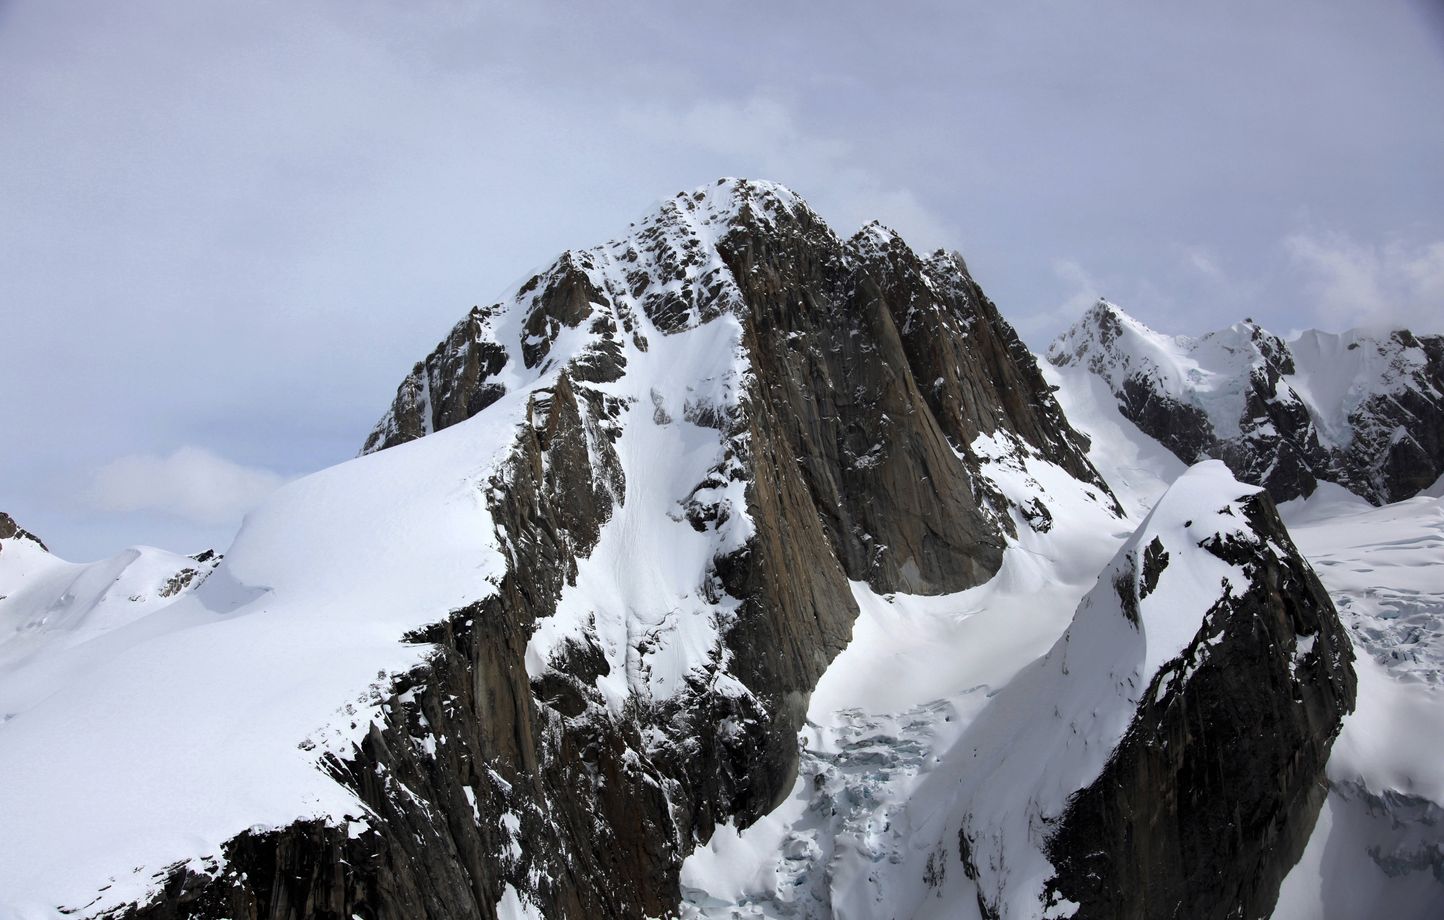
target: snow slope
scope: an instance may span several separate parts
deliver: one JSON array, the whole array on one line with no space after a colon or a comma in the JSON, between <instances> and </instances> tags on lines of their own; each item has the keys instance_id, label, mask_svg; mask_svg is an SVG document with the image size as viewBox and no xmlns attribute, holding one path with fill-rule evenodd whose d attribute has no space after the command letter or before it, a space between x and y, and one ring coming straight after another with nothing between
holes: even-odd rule
<instances>
[{"instance_id":1,"label":"snow slope","mask_svg":"<svg viewBox=\"0 0 1444 920\"><path fill-rule=\"evenodd\" d=\"M1282 920L1343 920L1358 917L1424 918L1437 916L1444 899L1444 510L1438 497L1422 496L1376 509L1336 487L1282 508L1294 538L1330 592L1358 650L1359 706L1346 720L1327 769L1332 788L1307 852L1285 883L1276 917Z\"/></svg>"},{"instance_id":2,"label":"snow slope","mask_svg":"<svg viewBox=\"0 0 1444 920\"><path fill-rule=\"evenodd\" d=\"M507 392L484 416L290 483L247 518L223 562L197 590L176 598L121 604L113 599L182 565L176 558L142 549L87 567L61 563L24 541L6 541L0 614L0 776L0 808L7 830L0 838L0 914L33 920L56 917L59 907L91 913L146 897L170 865L185 862L214 872L222 842L248 828L284 826L299 818L365 822L364 808L316 766L325 751L343 753L365 732L389 678L422 662L428 648L403 642L403 636L493 592L506 564L484 497L491 478L501 474L530 399L594 341L589 329L553 328L545 360L530 369L521 352L536 339L524 327L534 295L523 287L487 317L487 331L510 355L498 377ZM722 455L717 433L686 419L698 404L736 399L738 323L725 316L626 355L639 370L625 380L628 413L648 416L626 443L627 512L616 516L559 612L534 638L532 655L537 661L591 609L597 609L616 684L607 688L618 708L632 690L681 686L680 674L713 650L718 626L687 601L697 586L683 583L665 560L685 550L686 559L711 550L675 510ZM738 202L720 197L688 212L691 233L704 233ZM608 247L599 248L593 271L623 279ZM619 548L644 545L649 565L626 568ZM746 539L746 516L738 514L723 539ZM649 636L649 657L639 662L638 647ZM617 304L624 310L651 290Z\"/></svg>"},{"instance_id":3,"label":"snow slope","mask_svg":"<svg viewBox=\"0 0 1444 920\"><path fill-rule=\"evenodd\" d=\"M345 754L369 726L392 679L422 662L430 650L405 636L495 592L508 549L488 510L487 495L565 372L613 347L625 374L586 383L611 416L579 403L594 473L616 443L615 512L527 648L527 672L537 677L570 641L593 638L609 665L596 684L616 716L633 701L662 701L700 674L741 695L715 660L734 605L695 582L709 559L743 544L751 532L742 482L727 475L728 443L714 422L734 408L748 378L732 283L714 243L748 198L719 185L678 197L613 243L570 254L458 328L503 354L486 414L436 429L430 413L446 396L422 369L409 392L424 406L422 428L390 447L287 485L248 517L222 562L171 592L167 586L196 561L140 547L91 566L62 563L23 539L0 546L0 915L45 920L143 901L175 865L218 873L223 842L239 833L315 818L360 831L367 809L317 766L326 753ZM1213 463L1191 470L1122 417L1100 378L1074 367L1047 370L1070 420L1093 437L1091 455L1128 512L1003 431L968 445L988 480L1011 501L1014 530L1000 572L984 586L946 596L879 595L858 581L854 638L812 693L797 785L779 808L742 833L726 825L683 868L688 916L849 917L968 915L978 889L946 855L942 816L956 829L965 803L976 835L1007 855L1007 869L977 883L1021 917L1047 865L1028 829L1094 774L1131 713L1140 679L1197 631L1197 616L1230 573L1219 560L1169 568L1139 643L1120 631L1106 591L1118 562L1154 536L1192 540L1227 524L1209 515L1241 492ZM1353 721L1330 772L1367 790L1438 801L1441 771L1432 763L1438 667L1429 635L1415 642L1417 622L1437 631L1436 587L1427 569L1373 585L1365 559L1390 553L1402 519L1360 517L1346 529L1319 529L1314 552L1339 561L1332 589L1354 606L1357 639L1392 662L1360 677L1380 718ZM1193 348L1154 341L1136 330L1138 361L1180 392L1204 390L1209 411L1226 415L1237 396L1225 378L1243 352L1226 335ZM584 325L534 315L541 289L574 273L607 296ZM1438 525L1420 506L1406 515L1419 538L1396 557L1427 560L1438 544ZM1009 716L1048 695L1061 700L1057 717L1015 737ZM1107 665L1081 684L1060 662L1077 653ZM508 886L497 909L504 916L535 916L524 894ZM687 520L689 502L719 509L705 533ZM796 203L786 188L756 184L767 202ZM395 412L377 426L382 441L403 434ZM1297 519L1334 521L1315 504ZM1354 814L1331 800L1338 828ZM613 339L601 319L635 333ZM668 316L665 334L648 317Z\"/></svg>"},{"instance_id":4,"label":"snow slope","mask_svg":"<svg viewBox=\"0 0 1444 920\"><path fill-rule=\"evenodd\" d=\"M1045 656L1028 666L996 696L943 758L944 763L910 799L907 806L914 854L928 841L936 853L949 854L960 824L979 874L975 881L953 872L904 916L949 917L956 902L982 899L1001 917L1037 917L1045 883L1055 871L1042 849L1049 830L1060 819L1071 795L1093 782L1124 735L1154 674L1184 651L1203 627L1206 613L1231 589L1241 595L1249 583L1243 571L1198 548L1200 543L1218 536L1249 536L1237 502L1259 490L1237 483L1220 462L1206 461L1190 469L1175 482L1102 572L1079 606L1068 629ZM1171 557L1151 591L1143 591L1135 612L1123 608L1116 582L1140 580L1145 549L1157 541ZM1046 908L1042 916L1069 916L1066 904Z\"/></svg>"},{"instance_id":5,"label":"snow slope","mask_svg":"<svg viewBox=\"0 0 1444 920\"><path fill-rule=\"evenodd\" d=\"M1089 459L1104 477L1125 509L1134 519L1141 520L1166 490L1187 468L1187 464L1156 441L1141 432L1134 423L1123 416L1105 381L1085 368L1076 365L1059 367L1040 361L1039 365L1048 383L1057 388L1055 395L1071 424L1090 439Z\"/></svg>"},{"instance_id":6,"label":"snow slope","mask_svg":"<svg viewBox=\"0 0 1444 920\"><path fill-rule=\"evenodd\" d=\"M481 491L511 442L504 426L460 427L398 450L350 462L287 485L248 517L224 560L196 590L118 618L111 603L95 605L93 615L51 627L68 635L39 645L23 631L3 634L0 651L12 665L0 671L0 776L0 809L7 827L0 839L0 912L25 920L58 917L58 907L92 912L144 898L167 865L188 861L199 868L214 868L222 841L248 828L286 825L300 817L365 821L360 804L315 765L325 750L344 750L365 731L387 678L417 665L427 649L402 642L402 635L492 591L502 563ZM73 568L79 583L110 577L112 561ZM42 597L44 585L36 583L8 597L5 608ZM505 410L520 421L520 393Z\"/></svg>"},{"instance_id":7,"label":"snow slope","mask_svg":"<svg viewBox=\"0 0 1444 920\"><path fill-rule=\"evenodd\" d=\"M709 491L708 500L724 503L729 510L721 532L698 532L682 512L683 505L725 456L723 433L694 421L699 405L725 415L739 399L747 366L740 344L742 329L734 315L726 314L698 327L669 335L652 333L647 351L624 345L628 373L618 381L594 385L626 406L617 422L626 433L617 444L626 492L587 559L579 560L576 581L564 589L556 614L539 622L528 646L527 667L532 677L542 676L552 655L568 640L595 635L611 670L596 683L617 716L631 698L663 700L684 688L687 677L721 647L722 634L738 604L728 596L708 598L697 578L716 554L740 547L752 533L742 480L730 480Z\"/></svg>"},{"instance_id":8,"label":"snow slope","mask_svg":"<svg viewBox=\"0 0 1444 920\"><path fill-rule=\"evenodd\" d=\"M128 549L110 559L88 565L68 564L49 553L33 540L18 538L0 541L0 674L25 667L30 660L78 644L143 617L168 604L208 574L213 565L147 546ZM0 708L0 722L7 721L10 713Z\"/></svg>"},{"instance_id":9,"label":"snow slope","mask_svg":"<svg viewBox=\"0 0 1444 920\"><path fill-rule=\"evenodd\" d=\"M1199 337L1165 335L1152 330L1111 303L1100 301L1088 314L1050 345L1047 356L1052 364L1084 366L1106 381L1113 393L1122 393L1125 383L1135 377L1146 380L1152 390L1179 403L1195 407L1205 415L1219 439L1239 437L1251 375L1261 370L1284 350L1283 342L1248 321ZM1299 400L1299 395L1285 385L1273 395L1289 401Z\"/></svg>"},{"instance_id":10,"label":"snow slope","mask_svg":"<svg viewBox=\"0 0 1444 920\"><path fill-rule=\"evenodd\" d=\"M1418 347L1399 347L1387 329L1351 329L1340 334L1307 329L1287 342L1296 371L1288 377L1289 384L1309 408L1321 439L1328 447L1343 448L1352 440L1358 413L1370 399L1420 386L1420 377L1428 365L1424 352Z\"/></svg>"}]
</instances>

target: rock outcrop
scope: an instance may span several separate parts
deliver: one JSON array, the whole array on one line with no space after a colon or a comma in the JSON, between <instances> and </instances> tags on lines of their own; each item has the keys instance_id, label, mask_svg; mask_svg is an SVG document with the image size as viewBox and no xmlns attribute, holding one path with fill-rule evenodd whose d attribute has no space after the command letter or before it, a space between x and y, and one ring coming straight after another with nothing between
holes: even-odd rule
<instances>
[{"instance_id":1,"label":"rock outcrop","mask_svg":"<svg viewBox=\"0 0 1444 920\"><path fill-rule=\"evenodd\" d=\"M916 822L950 832L968 882L939 874L940 898L976 900L983 917L1268 917L1281 883L1304 849L1325 795L1324 765L1356 692L1352 648L1328 596L1292 544L1266 492L1236 483L1219 462L1206 462L1179 479L1106 570L1055 647L998 693L915 797Z\"/></svg>"},{"instance_id":2,"label":"rock outcrop","mask_svg":"<svg viewBox=\"0 0 1444 920\"><path fill-rule=\"evenodd\" d=\"M1157 334L1108 302L1100 302L1048 348L1048 360L1058 366L1082 365L1108 382L1124 416L1189 464L1205 458L1223 459L1240 479L1266 487L1277 502L1311 495L1320 479L1335 482L1376 504L1411 498L1444 475L1444 336L1417 336L1405 329L1379 334L1358 330L1337 334L1307 331L1286 342L1250 321L1198 338Z\"/></svg>"},{"instance_id":3,"label":"rock outcrop","mask_svg":"<svg viewBox=\"0 0 1444 920\"><path fill-rule=\"evenodd\" d=\"M1343 716L1354 708L1355 690L1351 645L1325 590L1291 542L1266 493L1258 493L1237 505L1246 529L1202 542L1199 548L1242 570L1245 584L1219 599L1206 614L1203 626L1177 657L1153 674L1122 741L1097 779L1073 796L1047 847L1056 871L1044 897L1081 904L1075 918L1141 918L1183 915L1200 918L1269 917L1284 877L1303 852L1328 789L1323 770ZM1144 553L1136 589L1142 601L1167 562L1166 552Z\"/></svg>"}]
</instances>

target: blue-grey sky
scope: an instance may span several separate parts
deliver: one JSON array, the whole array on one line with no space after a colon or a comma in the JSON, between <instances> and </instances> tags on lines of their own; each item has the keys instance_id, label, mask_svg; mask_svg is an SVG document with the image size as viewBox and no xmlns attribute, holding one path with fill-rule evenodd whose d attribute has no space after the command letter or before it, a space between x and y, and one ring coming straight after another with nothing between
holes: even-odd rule
<instances>
[{"instance_id":1,"label":"blue-grey sky","mask_svg":"<svg viewBox=\"0 0 1444 920\"><path fill-rule=\"evenodd\" d=\"M243 510L279 482L352 456L405 373L472 304L485 302L562 250L615 236L654 202L725 174L772 178L794 187L844 234L877 217L923 248L953 247L1036 349L1102 294L1164 331L1197 333L1251 316L1278 332L1384 322L1444 330L1444 20L1438 0L1171 3L737 2L727 4L332 0L293 2L0 0L0 505L66 557L83 561L143 542L188 552L227 544Z\"/></svg>"}]
</instances>

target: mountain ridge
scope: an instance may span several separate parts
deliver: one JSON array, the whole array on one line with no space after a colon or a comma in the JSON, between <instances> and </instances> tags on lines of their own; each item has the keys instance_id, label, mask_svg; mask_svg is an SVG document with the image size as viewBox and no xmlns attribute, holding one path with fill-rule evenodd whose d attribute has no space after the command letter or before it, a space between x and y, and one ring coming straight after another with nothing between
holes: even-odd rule
<instances>
[{"instance_id":1,"label":"mountain ridge","mask_svg":"<svg viewBox=\"0 0 1444 920\"><path fill-rule=\"evenodd\" d=\"M1391 329L1386 335L1358 329L1336 334L1307 330L1286 341L1249 320L1199 337L1169 336L1155 332L1114 305L1102 299L1048 347L1047 359L1056 366L1082 365L1106 381L1127 417L1187 463L1208 457L1223 459L1242 480L1267 487L1277 502L1311 495L1320 481L1336 482L1375 504L1408 498L1431 486L1444 472L1444 337Z\"/></svg>"}]
</instances>

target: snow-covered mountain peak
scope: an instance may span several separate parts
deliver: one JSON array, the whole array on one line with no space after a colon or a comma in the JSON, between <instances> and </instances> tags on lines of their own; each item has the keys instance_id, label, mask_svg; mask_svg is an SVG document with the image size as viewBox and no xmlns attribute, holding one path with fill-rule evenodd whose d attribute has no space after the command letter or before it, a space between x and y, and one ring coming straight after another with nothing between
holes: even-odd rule
<instances>
[{"instance_id":1,"label":"snow-covered mountain peak","mask_svg":"<svg viewBox=\"0 0 1444 920\"><path fill-rule=\"evenodd\" d=\"M1234 399L1240 395L1233 379L1267 363L1283 344L1249 320L1200 337L1160 334L1109 301L1100 300L1050 345L1046 353L1050 362L1058 366L1083 365L1119 388L1130 376L1141 375L1166 394L1177 399L1193 392L1200 395L1222 391L1223 396ZM1226 421L1240 406L1225 405L1220 419Z\"/></svg>"},{"instance_id":2,"label":"snow-covered mountain peak","mask_svg":"<svg viewBox=\"0 0 1444 920\"><path fill-rule=\"evenodd\" d=\"M860 253L871 255L882 255L895 248L907 248L907 244L898 232L876 220L872 220L859 229L849 240L849 244Z\"/></svg>"},{"instance_id":3,"label":"snow-covered mountain peak","mask_svg":"<svg viewBox=\"0 0 1444 920\"><path fill-rule=\"evenodd\" d=\"M911 338L931 329L934 349L965 335L981 314L992 327L1003 321L969 275L962 255L942 250L922 258L895 232L874 220L845 242L793 191L775 182L723 178L666 200L612 241L589 249L571 250L491 306L474 309L427 359L417 364L363 447L363 454L411 440L472 417L509 391L547 385L564 371L574 381L600 386L619 380L659 340L729 316L752 335L773 336L794 317L760 321L753 308L759 296L771 297L818 274L838 278L785 309L813 314L834 313L865 336L864 345L897 333ZM967 363L938 354L927 394L935 412L980 411L979 427L950 418L948 435L959 450L1006 421L974 397L949 410L948 393L970 389L957 376ZM865 315L874 306L853 292L863 277L909 299L888 329L874 326ZM1012 350L996 359L1031 367L1033 362L1010 331L989 349ZM1059 416L1045 424L1031 426L1027 436L1056 445ZM977 384L990 391L997 386L992 374ZM1102 483L1075 461L1076 473Z\"/></svg>"},{"instance_id":4,"label":"snow-covered mountain peak","mask_svg":"<svg viewBox=\"0 0 1444 920\"><path fill-rule=\"evenodd\" d=\"M392 410L380 421L362 449L364 453L416 438L474 416L506 393L538 385L565 370L573 377L599 384L624 374L627 347L644 353L656 337L686 331L742 309L743 296L720 252L725 240L741 236L765 238L807 234L835 246L836 236L794 191L774 182L726 178L676 195L658 204L617 238L590 248L565 251L550 265L489 306L475 308L426 361L419 363L403 384Z\"/></svg>"},{"instance_id":5,"label":"snow-covered mountain peak","mask_svg":"<svg viewBox=\"0 0 1444 920\"><path fill-rule=\"evenodd\" d=\"M723 177L712 183L676 193L635 225L640 227L668 224L691 224L712 227L730 227L738 223L751 222L772 226L777 220L803 212L816 217L808 204L796 193L784 185L775 181L728 177Z\"/></svg>"},{"instance_id":6,"label":"snow-covered mountain peak","mask_svg":"<svg viewBox=\"0 0 1444 920\"><path fill-rule=\"evenodd\" d=\"M1249 320L1198 337L1161 335L1111 304L1100 302L1048 347L1048 360L1058 367L1081 366L1106 381L1126 416L1188 463L1206 457L1223 458L1240 478L1267 486L1279 501L1311 494L1318 479L1337 482L1375 503L1408 497L1431 484L1444 470L1444 338L1394 331L1355 330L1338 334L1308 331L1286 340Z\"/></svg>"},{"instance_id":7,"label":"snow-covered mountain peak","mask_svg":"<svg viewBox=\"0 0 1444 920\"><path fill-rule=\"evenodd\" d=\"M756 820L792 786L807 701L827 665L848 643L861 598L953 595L992 580L1008 551L1078 511L1107 527L1122 516L1027 350L954 254L922 257L880 224L844 240L785 186L730 178L669 198L609 243L569 251L494 302L473 308L407 376L357 459L286 484L249 516L219 566L139 552L91 566L70 566L21 538L0 538L0 585L19 584L0 607L0 811L0 909L50 919L63 909L91 914L205 888L218 915L247 915L265 879L303 874L293 858L362 868L398 882L379 891L320 894L344 916L414 916L417 902L540 905L553 916L662 916L676 909L679 862L720 823ZM197 571L180 593L128 587L164 567ZM91 768L97 743L114 758L101 776ZM53 802L33 791L58 785L75 789ZM82 826L91 845L78 853L68 834Z\"/></svg>"},{"instance_id":8,"label":"snow-covered mountain peak","mask_svg":"<svg viewBox=\"0 0 1444 920\"><path fill-rule=\"evenodd\" d=\"M1266 499L1211 461L1184 473L1137 529L1093 465L1034 359L953 251L921 255L881 223L842 238L785 186L728 178L665 200L609 243L569 251L494 302L472 309L406 377L359 458L288 484L250 515L223 560L150 557L143 549L88 567L59 562L0 516L0 595L0 687L0 913L50 920L63 916L255 916L283 890L292 911L370 917L872 916L1041 915L1151 916L1175 905L1263 904L1313 815L1324 756L1352 687L1331 612ZM1161 336L1103 301L1068 354L1217 400L1237 397L1221 367L1265 365L1275 343L1251 323L1196 340ZM747 879L726 848L751 840L778 871ZM166 565L197 570L176 592L132 590ZM1265 821L1235 841L1237 816ZM1158 876L1156 903L1139 874Z\"/></svg>"},{"instance_id":9,"label":"snow-covered mountain peak","mask_svg":"<svg viewBox=\"0 0 1444 920\"><path fill-rule=\"evenodd\" d=\"M1179 391L1183 376L1195 368L1186 359L1187 345L1176 338L1157 333L1110 302L1100 299L1071 327L1050 344L1046 354L1050 362L1059 366L1082 365L1113 383L1135 373L1146 375L1170 392Z\"/></svg>"}]
</instances>

